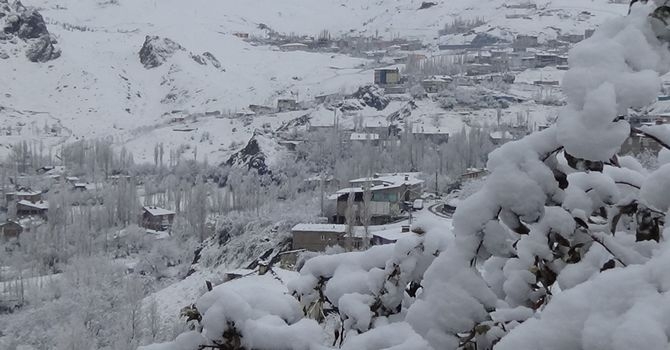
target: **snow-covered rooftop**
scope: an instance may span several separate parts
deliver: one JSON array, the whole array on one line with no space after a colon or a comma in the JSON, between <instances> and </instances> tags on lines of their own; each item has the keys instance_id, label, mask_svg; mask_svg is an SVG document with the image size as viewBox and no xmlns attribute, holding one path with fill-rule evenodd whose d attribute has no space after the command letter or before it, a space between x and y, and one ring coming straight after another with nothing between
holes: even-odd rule
<instances>
[{"instance_id":1,"label":"snow-covered rooftop","mask_svg":"<svg viewBox=\"0 0 670 350\"><path fill-rule=\"evenodd\" d=\"M303 223L295 225L292 229L293 232L312 232L319 233L332 232L340 234L343 234L347 232L347 225L339 224L324 224ZM389 230L388 226L368 226L368 232L370 237L378 232L382 232L382 230L386 230L390 231L394 230L400 230L400 226L395 226ZM351 228L352 236L357 237L363 237L366 231L364 226L353 226Z\"/></svg>"},{"instance_id":2,"label":"snow-covered rooftop","mask_svg":"<svg viewBox=\"0 0 670 350\"><path fill-rule=\"evenodd\" d=\"M513 135L508 131L493 131L489 133L490 137L495 140L501 140L506 139L504 140L509 140L513 139Z\"/></svg>"},{"instance_id":3,"label":"snow-covered rooftop","mask_svg":"<svg viewBox=\"0 0 670 350\"><path fill-rule=\"evenodd\" d=\"M302 223L295 225L292 229L292 231L307 232L328 232L345 233L347 226L339 224L312 224Z\"/></svg>"},{"instance_id":4,"label":"snow-covered rooftop","mask_svg":"<svg viewBox=\"0 0 670 350\"><path fill-rule=\"evenodd\" d=\"M40 192L29 190L18 190L20 191L10 192L6 194L22 197L20 196L32 196L39 195L42 193Z\"/></svg>"},{"instance_id":5,"label":"snow-covered rooftop","mask_svg":"<svg viewBox=\"0 0 670 350\"><path fill-rule=\"evenodd\" d=\"M306 47L309 46L303 43L289 43L279 46L282 47Z\"/></svg>"},{"instance_id":6,"label":"snow-covered rooftop","mask_svg":"<svg viewBox=\"0 0 670 350\"><path fill-rule=\"evenodd\" d=\"M670 101L668 100L661 100L663 101L658 101L651 105L649 113L651 115L659 116L670 115Z\"/></svg>"},{"instance_id":7,"label":"snow-covered rooftop","mask_svg":"<svg viewBox=\"0 0 670 350\"><path fill-rule=\"evenodd\" d=\"M409 173L378 174L376 176L370 177L361 178L350 180L350 184L354 185L368 183L383 183L386 187L394 185L417 185L425 182L417 177L421 175L421 173L411 172ZM378 186L372 187L374 188Z\"/></svg>"},{"instance_id":8,"label":"snow-covered rooftop","mask_svg":"<svg viewBox=\"0 0 670 350\"><path fill-rule=\"evenodd\" d=\"M378 140L380 139L380 135L375 133L352 133L350 137L350 140L355 141L371 141Z\"/></svg>"},{"instance_id":9,"label":"snow-covered rooftop","mask_svg":"<svg viewBox=\"0 0 670 350\"><path fill-rule=\"evenodd\" d=\"M167 209L151 206L147 206L143 208L143 209L153 216L159 216L172 215L176 214L175 212Z\"/></svg>"},{"instance_id":10,"label":"snow-covered rooftop","mask_svg":"<svg viewBox=\"0 0 670 350\"><path fill-rule=\"evenodd\" d=\"M449 135L450 131L450 129L449 128L437 127L427 124L415 124L413 125L412 126L412 133L415 134L442 134ZM437 117L441 118L443 116L439 115Z\"/></svg>"},{"instance_id":11,"label":"snow-covered rooftop","mask_svg":"<svg viewBox=\"0 0 670 350\"><path fill-rule=\"evenodd\" d=\"M338 194L360 193L364 192L362 187L348 187L350 188L345 188L341 189L336 192Z\"/></svg>"},{"instance_id":12,"label":"snow-covered rooftop","mask_svg":"<svg viewBox=\"0 0 670 350\"><path fill-rule=\"evenodd\" d=\"M42 210L47 210L48 208L48 202L44 201L34 203L26 200L22 200L17 203L18 204L29 207Z\"/></svg>"},{"instance_id":13,"label":"snow-covered rooftop","mask_svg":"<svg viewBox=\"0 0 670 350\"><path fill-rule=\"evenodd\" d=\"M402 232L401 228L397 227L392 229L377 231L372 233L373 236L379 237L385 240L394 242L402 238L411 236L415 236L417 234L410 232Z\"/></svg>"},{"instance_id":14,"label":"snow-covered rooftop","mask_svg":"<svg viewBox=\"0 0 670 350\"><path fill-rule=\"evenodd\" d=\"M429 78L424 79L423 81L428 82L449 82L453 81L453 78L451 76L447 75L436 75Z\"/></svg>"}]
</instances>

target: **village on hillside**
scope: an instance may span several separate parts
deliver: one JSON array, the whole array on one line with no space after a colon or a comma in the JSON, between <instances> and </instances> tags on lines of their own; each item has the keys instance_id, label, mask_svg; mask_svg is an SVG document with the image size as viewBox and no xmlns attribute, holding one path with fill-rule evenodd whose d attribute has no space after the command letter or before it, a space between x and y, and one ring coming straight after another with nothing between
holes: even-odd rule
<instances>
[{"instance_id":1,"label":"village on hillside","mask_svg":"<svg viewBox=\"0 0 670 350\"><path fill-rule=\"evenodd\" d=\"M618 348L664 348L670 331L662 326L669 308L649 312L670 285L665 267L670 153L670 14L664 6L650 14L652 1L631 5L628 0L462 0L454 1L306 0L190 1L98 0L93 2L36 0L0 0L0 78L8 80L0 99L0 350L179 350L320 349L513 350L610 348L619 340Z\"/></svg>"}]
</instances>

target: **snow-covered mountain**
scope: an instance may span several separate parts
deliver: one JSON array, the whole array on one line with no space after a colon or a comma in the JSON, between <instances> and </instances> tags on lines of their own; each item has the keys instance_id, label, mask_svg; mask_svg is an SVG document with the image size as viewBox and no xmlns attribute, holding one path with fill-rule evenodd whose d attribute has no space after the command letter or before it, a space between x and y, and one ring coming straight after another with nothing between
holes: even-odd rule
<instances>
[{"instance_id":1,"label":"snow-covered mountain","mask_svg":"<svg viewBox=\"0 0 670 350\"><path fill-rule=\"evenodd\" d=\"M0 15L6 34L0 40L0 83L4 88L0 100L1 128L13 130L0 137L0 144L6 149L18 139L35 139L54 147L65 140L105 137L119 144L131 145L138 159L150 160L154 144L162 142L195 150L203 132L174 134L174 114L211 116L225 111L236 112L251 104L274 105L278 97L291 96L305 102L320 95L342 92L352 93L373 79L369 60L325 52L283 52L273 46L257 45L232 34L240 32L263 37L269 32L315 36L325 29L334 37L343 35L417 39L427 45L428 51L435 50L437 44L463 42L483 32L508 41L518 33L532 33L547 41L559 34L582 33L608 18L625 13L627 6L610 4L605 0L588 1L572 0L537 1L533 7L517 1L481 0L436 1L433 5L413 0L344 0L330 1L294 0L288 1L254 0L245 2L200 0L190 1L111 0L81 1L26 0L23 5L36 7L36 12L10 1L0 1ZM198 130L206 130L210 146L201 147L200 155L206 155L211 160L224 161L241 148L229 149L230 143L247 144L255 129L238 126L239 122L212 118L193 126ZM477 24L463 32L441 35L439 31L456 20ZM242 130L232 137L233 129Z\"/></svg>"}]
</instances>

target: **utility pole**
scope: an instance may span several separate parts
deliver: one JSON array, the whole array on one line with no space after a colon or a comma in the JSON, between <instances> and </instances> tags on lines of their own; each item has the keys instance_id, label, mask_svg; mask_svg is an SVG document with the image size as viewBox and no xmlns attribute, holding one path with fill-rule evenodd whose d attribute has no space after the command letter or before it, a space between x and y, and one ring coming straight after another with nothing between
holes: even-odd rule
<instances>
[{"instance_id":1,"label":"utility pole","mask_svg":"<svg viewBox=\"0 0 670 350\"><path fill-rule=\"evenodd\" d=\"M324 217L324 186L325 188L324 180L324 176L322 173L320 181L320 216L323 217Z\"/></svg>"}]
</instances>

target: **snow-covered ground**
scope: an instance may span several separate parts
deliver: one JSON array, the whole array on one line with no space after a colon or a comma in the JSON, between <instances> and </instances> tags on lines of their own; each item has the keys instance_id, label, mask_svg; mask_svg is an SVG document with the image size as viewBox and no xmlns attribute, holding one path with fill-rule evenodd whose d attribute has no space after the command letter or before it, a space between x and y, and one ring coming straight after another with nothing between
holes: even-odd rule
<instances>
[{"instance_id":1,"label":"snow-covered ground","mask_svg":"<svg viewBox=\"0 0 670 350\"><path fill-rule=\"evenodd\" d=\"M508 8L506 1L451 1L418 11L422 1L318 1L296 0L281 2L262 0L246 2L199 0L186 2L178 1L122 0L115 4L111 2L63 0L56 3L44 0L27 0L25 4L38 7L62 52L61 58L45 63L30 63L21 55L12 56L0 63L0 83L4 88L0 101L3 128L22 129L0 135L0 142L6 155L10 145L24 139L43 142L48 149L64 141L105 137L133 149L137 160L150 160L154 145L161 142L178 147L187 143L213 161L225 160L231 154L225 150L230 144L248 141L257 126L241 128L236 121L210 120L198 123L194 132L174 132L165 113L191 114L218 111L238 111L250 104L274 105L279 97L291 97L305 102L319 95L354 91L359 86L372 82L372 69L364 67L368 61L338 54L307 52L283 52L274 47L253 45L233 35L236 31L265 36L259 25L264 24L280 33L316 36L325 28L334 36L346 34L371 36L417 38L428 44L463 40L456 35L438 37L437 31L456 18L468 19L479 18L485 21L476 31L490 33L509 39L516 33L539 34L542 40L566 33L582 33L610 17L625 13L626 6L609 4L604 0L593 1L557 0L538 3L538 9L521 10ZM171 39L185 48L157 68L147 69L141 64L138 53L146 37L154 35ZM189 57L189 52L196 55L209 51L221 64L221 68L199 64ZM198 144L204 131L209 131L211 143ZM506 17L521 11L532 19ZM273 123L271 118L259 118L258 124ZM446 121L454 128L462 128L458 122ZM55 126L53 133L37 132Z\"/></svg>"}]
</instances>

